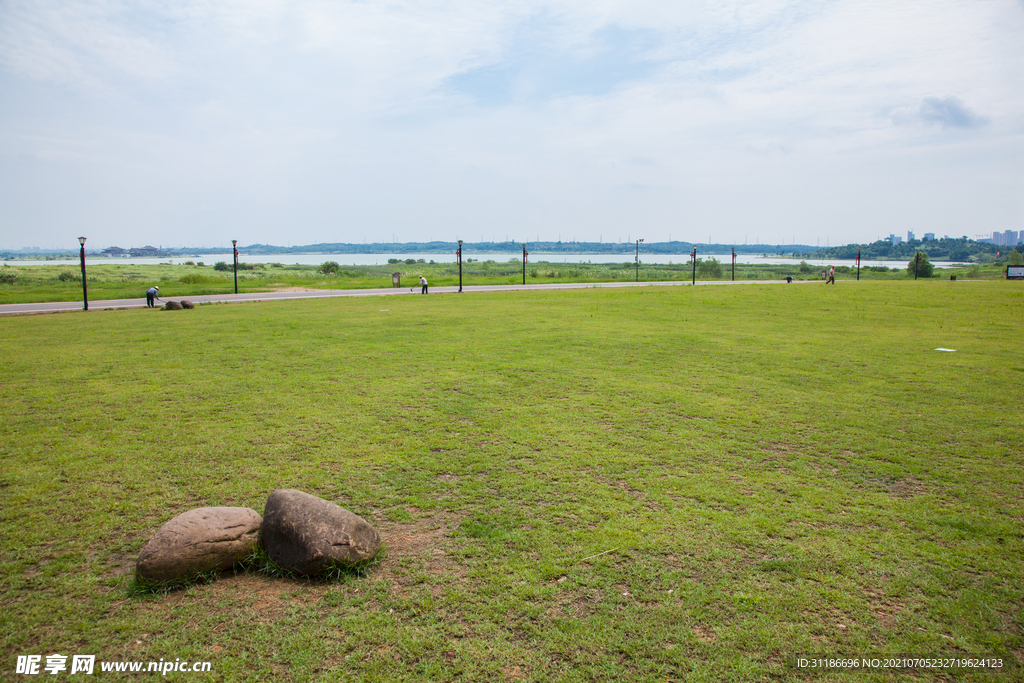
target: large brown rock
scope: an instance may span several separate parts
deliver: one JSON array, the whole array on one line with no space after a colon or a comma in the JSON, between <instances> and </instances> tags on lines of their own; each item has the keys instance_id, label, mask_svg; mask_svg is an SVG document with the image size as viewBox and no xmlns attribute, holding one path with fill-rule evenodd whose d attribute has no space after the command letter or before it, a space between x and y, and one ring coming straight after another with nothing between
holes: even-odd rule
<instances>
[{"instance_id":1,"label":"large brown rock","mask_svg":"<svg viewBox=\"0 0 1024 683\"><path fill-rule=\"evenodd\" d=\"M183 309L187 309L189 310L194 309L194 304L189 300L181 300L180 303Z\"/></svg>"},{"instance_id":2,"label":"large brown rock","mask_svg":"<svg viewBox=\"0 0 1024 683\"><path fill-rule=\"evenodd\" d=\"M162 310L182 310L182 306L179 302L175 301L167 301L164 306Z\"/></svg>"},{"instance_id":3,"label":"large brown rock","mask_svg":"<svg viewBox=\"0 0 1024 683\"><path fill-rule=\"evenodd\" d=\"M373 558L381 548L380 536L373 526L357 515L328 501L297 490L279 489L272 493L265 506L262 534L263 546L269 557L278 567L305 575L317 575L332 566L346 566Z\"/></svg>"},{"instance_id":4,"label":"large brown rock","mask_svg":"<svg viewBox=\"0 0 1024 683\"><path fill-rule=\"evenodd\" d=\"M255 510L242 507L213 507L194 509L177 516L163 525L141 551L137 562L136 575L141 580L153 582L174 582L213 569L228 569L252 553L258 543L262 518Z\"/></svg>"}]
</instances>

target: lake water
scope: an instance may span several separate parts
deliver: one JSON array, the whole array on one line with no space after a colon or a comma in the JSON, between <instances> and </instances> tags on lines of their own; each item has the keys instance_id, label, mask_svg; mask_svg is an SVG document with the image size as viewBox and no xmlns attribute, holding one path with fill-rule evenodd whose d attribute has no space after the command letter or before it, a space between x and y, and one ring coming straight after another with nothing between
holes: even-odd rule
<instances>
[{"instance_id":1,"label":"lake water","mask_svg":"<svg viewBox=\"0 0 1024 683\"><path fill-rule=\"evenodd\" d=\"M428 263L432 260L438 263L455 263L455 254L299 254L249 255L241 253L238 261L248 263L275 263L309 265L317 265L329 260L344 266L386 265L389 259L422 259ZM162 263L182 264L187 261L203 261L207 266L222 260L230 263L230 254L205 254L164 259L146 258L111 258L86 255L86 265L116 264L135 265L154 265ZM562 264L591 263L634 263L634 254L548 254L530 252L529 263L545 262ZM736 264L798 265L801 259L762 256L754 254L737 254ZM644 254L641 250L640 257L641 264L689 263L690 254ZM522 253L467 253L464 258L481 261L492 260L498 262L514 261L521 262ZM67 260L14 260L7 262L13 265L62 265L77 266L80 261L76 258ZM839 259L809 259L805 262L817 268L825 268L830 265L855 267L855 261ZM862 260L861 266L880 266L902 268L907 264L903 261L876 261ZM726 266L730 264L731 254L708 255L698 252L698 259L716 258ZM931 263L938 269L966 265L961 263L936 261Z\"/></svg>"}]
</instances>

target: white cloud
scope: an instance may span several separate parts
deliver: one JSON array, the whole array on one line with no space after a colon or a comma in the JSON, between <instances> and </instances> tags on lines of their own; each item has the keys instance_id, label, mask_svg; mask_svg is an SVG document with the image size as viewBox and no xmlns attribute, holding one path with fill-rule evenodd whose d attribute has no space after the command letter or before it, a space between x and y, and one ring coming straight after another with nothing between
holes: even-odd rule
<instances>
[{"instance_id":1,"label":"white cloud","mask_svg":"<svg viewBox=\"0 0 1024 683\"><path fill-rule=\"evenodd\" d=\"M681 216L701 240L707 230L762 232L762 242L802 235L808 241L826 227L835 240L871 239L878 221L933 220L962 211L958 194L938 192L922 210L921 167L927 157L929 187L963 186L958 169L980 163L974 195L990 197L987 221L1020 222L1022 208L993 177L1021 181L1020 157L991 155L992 144L1021 153L1023 125L1024 13L1014 0L901 2L545 2L236 2L126 3L106 2L7 2L0 11L0 176L14 180L0 191L0 247L29 230L58 228L72 218L136 234L140 223L166 235L196 230L189 242L236 222L257 234L251 241L273 242L282 225L299 226L310 241L360 238L367 228L413 238L426 223L436 235L476 224L578 226L597 235L635 221L681 239ZM76 202L54 202L53 177L59 177ZM889 212L871 213L864 196Z\"/></svg>"}]
</instances>

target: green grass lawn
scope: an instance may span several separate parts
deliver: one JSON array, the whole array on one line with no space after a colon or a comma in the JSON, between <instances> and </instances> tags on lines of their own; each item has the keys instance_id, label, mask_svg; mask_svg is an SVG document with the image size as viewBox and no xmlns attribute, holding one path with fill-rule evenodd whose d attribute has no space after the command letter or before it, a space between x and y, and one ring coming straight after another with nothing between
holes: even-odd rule
<instances>
[{"instance_id":1,"label":"green grass lawn","mask_svg":"<svg viewBox=\"0 0 1024 683\"><path fill-rule=\"evenodd\" d=\"M184 681L849 680L849 675L798 671L793 656L974 655L1024 663L1024 479L1022 440L1024 285L1018 282L902 281L805 286L658 288L312 300L204 307L182 312L104 311L0 319L3 366L0 457L0 568L4 680L13 680L17 654L96 654L98 659L211 661L210 674L170 674ZM136 554L163 522L193 507L242 505L262 511L267 496L278 487L301 489L348 507L378 527L386 542L385 558L366 575L327 585L241 573L165 595L130 594ZM1020 668L1003 673L918 671L917 680L1021 680ZM860 674L856 680L899 680L898 674Z\"/></svg>"}]
</instances>

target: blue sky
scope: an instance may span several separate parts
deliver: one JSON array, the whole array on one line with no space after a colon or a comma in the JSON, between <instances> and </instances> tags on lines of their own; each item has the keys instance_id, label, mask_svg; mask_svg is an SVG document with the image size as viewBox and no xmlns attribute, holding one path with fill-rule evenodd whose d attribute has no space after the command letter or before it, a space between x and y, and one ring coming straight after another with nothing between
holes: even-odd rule
<instances>
[{"instance_id":1,"label":"blue sky","mask_svg":"<svg viewBox=\"0 0 1024 683\"><path fill-rule=\"evenodd\" d=\"M1024 3L1020 0L803 2L491 2L157 2L0 0L0 248L76 246L79 234L89 237L89 246L272 244L440 240L669 240L833 244L874 240L893 231L974 236L1024 226Z\"/></svg>"}]
</instances>

